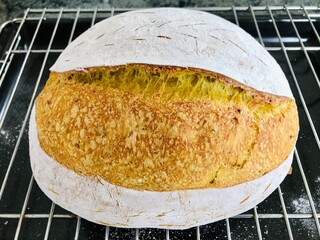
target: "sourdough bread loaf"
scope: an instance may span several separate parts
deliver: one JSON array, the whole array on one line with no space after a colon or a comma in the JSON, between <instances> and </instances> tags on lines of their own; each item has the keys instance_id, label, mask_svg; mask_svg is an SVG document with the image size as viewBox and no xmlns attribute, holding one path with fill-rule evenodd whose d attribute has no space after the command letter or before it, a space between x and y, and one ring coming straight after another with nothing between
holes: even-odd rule
<instances>
[{"instance_id":1,"label":"sourdough bread loaf","mask_svg":"<svg viewBox=\"0 0 320 240\"><path fill-rule=\"evenodd\" d=\"M40 187L54 202L87 219L101 224L128 227L147 227L184 228L215 221L243 212L263 200L281 183L289 169L292 159L292 153L298 133L298 118L296 105L285 76L276 62L252 37L233 24L209 13L184 9L165 8L132 11L109 18L95 25L76 39L65 49L51 69L51 73L46 85L36 100L30 120L29 136L31 164L35 178Z\"/></svg>"}]
</instances>

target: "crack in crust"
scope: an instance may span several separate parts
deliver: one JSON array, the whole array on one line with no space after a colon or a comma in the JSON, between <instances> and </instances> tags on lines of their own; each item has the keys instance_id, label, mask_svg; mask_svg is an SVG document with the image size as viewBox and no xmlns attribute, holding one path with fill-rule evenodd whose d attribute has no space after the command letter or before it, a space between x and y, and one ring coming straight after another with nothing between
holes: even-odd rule
<instances>
[{"instance_id":1,"label":"crack in crust","mask_svg":"<svg viewBox=\"0 0 320 240\"><path fill-rule=\"evenodd\" d=\"M257 91L219 74L192 68L166 67L134 64L125 66L93 68L80 72L52 73L44 89L36 101L36 118L39 141L45 152L63 165L79 174L100 177L111 183L133 189L157 191L166 191L230 186L255 179L277 167L286 159L294 145L298 130L298 120L295 100Z\"/></svg>"}]
</instances>

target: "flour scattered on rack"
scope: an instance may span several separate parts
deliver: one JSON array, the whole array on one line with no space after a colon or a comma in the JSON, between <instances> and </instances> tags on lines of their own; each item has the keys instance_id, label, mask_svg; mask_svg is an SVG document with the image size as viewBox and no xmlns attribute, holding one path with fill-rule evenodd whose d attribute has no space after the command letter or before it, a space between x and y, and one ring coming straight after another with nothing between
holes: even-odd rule
<instances>
[{"instance_id":1,"label":"flour scattered on rack","mask_svg":"<svg viewBox=\"0 0 320 240\"><path fill-rule=\"evenodd\" d=\"M7 140L9 137L9 133L5 130L1 129L0 134L4 136L2 137Z\"/></svg>"},{"instance_id":2,"label":"flour scattered on rack","mask_svg":"<svg viewBox=\"0 0 320 240\"><path fill-rule=\"evenodd\" d=\"M307 198L302 196L302 197L297 198L292 201L292 205L294 209L294 212L297 213L311 213L310 203L308 199Z\"/></svg>"}]
</instances>

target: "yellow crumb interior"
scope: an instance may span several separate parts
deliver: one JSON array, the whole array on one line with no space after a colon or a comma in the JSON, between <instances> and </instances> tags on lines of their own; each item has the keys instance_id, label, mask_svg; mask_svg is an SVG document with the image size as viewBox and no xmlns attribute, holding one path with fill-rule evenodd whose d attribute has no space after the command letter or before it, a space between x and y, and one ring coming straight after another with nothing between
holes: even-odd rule
<instances>
[{"instance_id":1,"label":"yellow crumb interior","mask_svg":"<svg viewBox=\"0 0 320 240\"><path fill-rule=\"evenodd\" d=\"M112 68L97 68L92 71L78 72L68 72L66 77L69 81L73 81L85 84L90 84L138 94L144 98L153 97L158 97L162 102L186 100L208 100L236 105L248 106L257 118L264 117L269 114L274 115L285 111L288 105L288 101L285 101L280 104L274 102L275 98L268 98L267 101L261 101L260 96L245 86L235 86L232 84L227 84L216 76L205 72L186 69L175 70L158 71L153 69L149 69L144 66L136 65L122 66L116 69Z\"/></svg>"}]
</instances>

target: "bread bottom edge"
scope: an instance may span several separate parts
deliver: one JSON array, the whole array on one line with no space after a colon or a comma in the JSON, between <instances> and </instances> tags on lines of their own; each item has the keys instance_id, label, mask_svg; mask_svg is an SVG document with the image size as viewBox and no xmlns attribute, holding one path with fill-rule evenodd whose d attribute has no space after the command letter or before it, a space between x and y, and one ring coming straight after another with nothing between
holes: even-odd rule
<instances>
[{"instance_id":1,"label":"bread bottom edge","mask_svg":"<svg viewBox=\"0 0 320 240\"><path fill-rule=\"evenodd\" d=\"M35 109L33 109L30 119L29 135L31 167L36 181L42 191L54 202L69 211L78 215L83 218L96 223L111 226L130 228L141 227L176 229L184 229L213 222L236 215L250 209L262 201L276 189L286 176L291 165L293 156L293 151L289 156L278 168L255 180L231 187L226 188L173 191L167 192L142 191L116 186L98 178L81 176L63 166L50 157L41 149L37 135L35 117Z\"/></svg>"}]
</instances>

